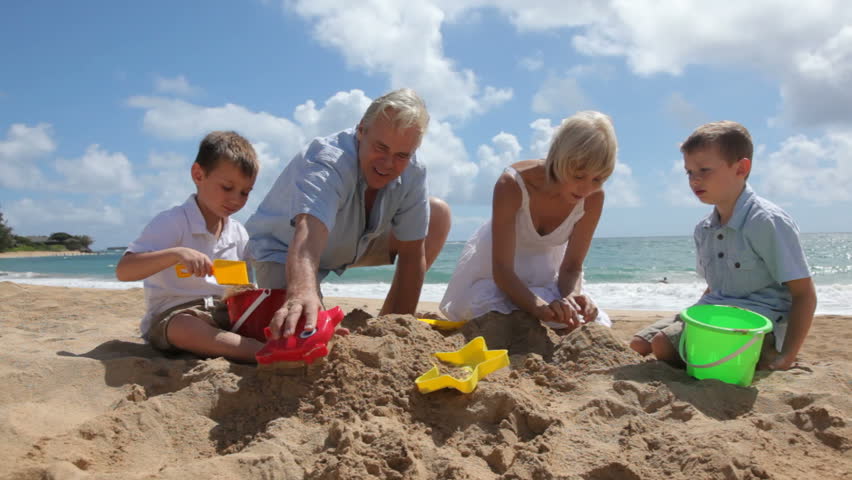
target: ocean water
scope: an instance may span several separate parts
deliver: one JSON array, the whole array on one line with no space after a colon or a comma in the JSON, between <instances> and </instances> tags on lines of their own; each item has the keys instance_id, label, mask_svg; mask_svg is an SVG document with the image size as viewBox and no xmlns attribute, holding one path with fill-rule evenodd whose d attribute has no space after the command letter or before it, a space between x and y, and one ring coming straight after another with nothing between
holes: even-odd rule
<instances>
[{"instance_id":1,"label":"ocean water","mask_svg":"<svg viewBox=\"0 0 852 480\"><path fill-rule=\"evenodd\" d=\"M584 265L586 287L602 309L680 310L696 301L706 286L695 272L695 255L692 237L670 237L595 238ZM114 268L122 252L110 252L96 255L82 256L0 259L0 280L43 285L112 289L141 288L142 282L118 282L114 276ZM852 314L852 233L814 233L802 235L802 241L817 288L819 313ZM342 296L372 298L384 298L393 276L394 266L351 269L339 277L332 273L322 285L325 296ZM426 277L421 300L440 301L463 247L464 242L448 242ZM665 276L667 283L660 282Z\"/></svg>"}]
</instances>

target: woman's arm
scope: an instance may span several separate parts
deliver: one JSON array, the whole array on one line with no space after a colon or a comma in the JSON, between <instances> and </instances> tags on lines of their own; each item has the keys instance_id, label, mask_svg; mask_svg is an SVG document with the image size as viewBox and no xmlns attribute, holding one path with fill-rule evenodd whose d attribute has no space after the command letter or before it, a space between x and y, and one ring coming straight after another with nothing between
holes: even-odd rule
<instances>
[{"instance_id":1,"label":"woman's arm","mask_svg":"<svg viewBox=\"0 0 852 480\"><path fill-rule=\"evenodd\" d=\"M583 297L580 302L585 304L580 305L573 297L582 295L582 283L583 263L590 247L593 235L599 221L605 196L602 190L588 196L584 203L585 214L576 224L572 233L559 271L557 284L564 300L571 308L575 320L580 321L574 314L579 313L584 315L586 321L592 321L596 315L597 309L589 299Z\"/></svg>"}]
</instances>

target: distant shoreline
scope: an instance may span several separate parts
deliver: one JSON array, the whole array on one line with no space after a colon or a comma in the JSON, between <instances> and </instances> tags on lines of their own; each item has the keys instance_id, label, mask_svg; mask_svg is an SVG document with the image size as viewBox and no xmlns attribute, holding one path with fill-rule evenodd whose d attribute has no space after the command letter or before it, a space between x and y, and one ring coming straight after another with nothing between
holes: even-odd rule
<instances>
[{"instance_id":1,"label":"distant shoreline","mask_svg":"<svg viewBox=\"0 0 852 480\"><path fill-rule=\"evenodd\" d=\"M96 252L66 251L17 251L13 252L0 252L0 259L5 258L26 258L41 257L64 256L96 255L98 253Z\"/></svg>"}]
</instances>

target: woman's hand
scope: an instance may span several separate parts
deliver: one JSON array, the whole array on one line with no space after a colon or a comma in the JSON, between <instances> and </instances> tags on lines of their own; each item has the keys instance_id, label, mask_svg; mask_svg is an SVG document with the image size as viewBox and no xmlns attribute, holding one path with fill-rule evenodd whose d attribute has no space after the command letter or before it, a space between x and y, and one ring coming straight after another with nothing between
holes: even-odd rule
<instances>
[{"instance_id":1,"label":"woman's hand","mask_svg":"<svg viewBox=\"0 0 852 480\"><path fill-rule=\"evenodd\" d=\"M535 308L533 313L542 323L560 323L565 324L567 328L571 330L575 329L583 323L581 309L577 303L569 298L552 301L550 304L544 304L543 299Z\"/></svg>"},{"instance_id":2,"label":"woman's hand","mask_svg":"<svg viewBox=\"0 0 852 480\"><path fill-rule=\"evenodd\" d=\"M583 323L590 323L596 320L598 313L598 307L588 295L582 294L574 295L569 297L577 306L583 318Z\"/></svg>"}]
</instances>

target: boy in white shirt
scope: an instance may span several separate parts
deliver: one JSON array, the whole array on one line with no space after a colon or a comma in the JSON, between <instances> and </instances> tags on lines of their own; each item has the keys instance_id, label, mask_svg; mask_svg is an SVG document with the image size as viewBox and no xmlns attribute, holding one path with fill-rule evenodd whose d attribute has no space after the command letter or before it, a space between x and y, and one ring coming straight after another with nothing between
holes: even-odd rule
<instances>
[{"instance_id":1,"label":"boy in white shirt","mask_svg":"<svg viewBox=\"0 0 852 480\"><path fill-rule=\"evenodd\" d=\"M164 351L186 351L202 356L220 356L243 362L254 362L256 352L263 346L261 342L231 332L227 310L221 299L225 289L212 278L212 259L244 260L248 234L240 223L229 218L244 206L254 185L259 166L254 149L246 139L234 132L215 131L207 135L200 144L196 159L191 168L191 176L198 190L185 203L158 214L128 248L116 267L116 277L122 281L144 280L146 311L140 325L142 336L157 349ZM181 263L192 276L179 279L174 266Z\"/></svg>"}]
</instances>

